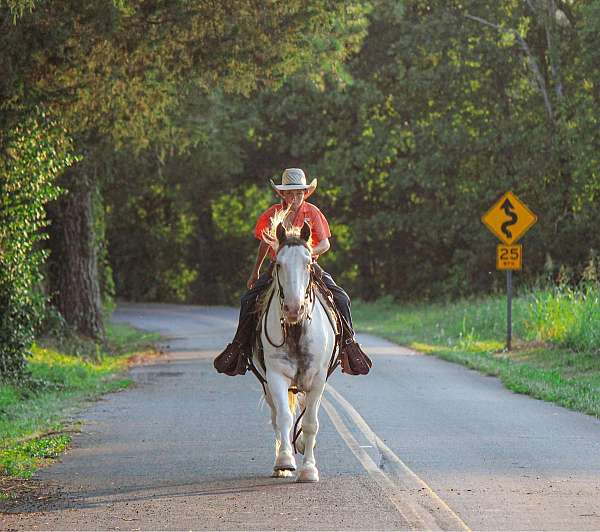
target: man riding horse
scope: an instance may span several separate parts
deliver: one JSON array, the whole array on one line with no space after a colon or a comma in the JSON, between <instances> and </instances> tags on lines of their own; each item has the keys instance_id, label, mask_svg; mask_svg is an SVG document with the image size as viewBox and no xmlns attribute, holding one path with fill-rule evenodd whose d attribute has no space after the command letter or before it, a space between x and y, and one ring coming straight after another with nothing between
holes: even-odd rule
<instances>
[{"instance_id":1,"label":"man riding horse","mask_svg":"<svg viewBox=\"0 0 600 532\"><path fill-rule=\"evenodd\" d=\"M326 218L316 206L305 201L315 190L317 185L316 178L308 185L304 172L297 168L285 169L282 175L282 185L277 185L271 180L272 186L281 198L281 202L272 206L262 213L257 222L254 234L260 242L254 267L247 283L248 290L242 297L238 327L233 340L215 360L214 365L218 372L233 376L246 373L252 354L252 344L253 334L256 328L256 303L272 281L272 267L260 275L260 268L268 252L271 260L275 261L275 251L263 238L263 232L268 229L272 218L278 212L284 209L288 211L283 223L287 227L302 227L305 222L310 226L313 258L313 269L330 291L341 318L342 326L342 338L340 346L340 355L343 372L355 375L368 373L372 363L355 340L350 309L350 299L344 290L336 284L330 274L322 270L316 262L319 256L330 248L329 238L331 234Z\"/></svg>"}]
</instances>

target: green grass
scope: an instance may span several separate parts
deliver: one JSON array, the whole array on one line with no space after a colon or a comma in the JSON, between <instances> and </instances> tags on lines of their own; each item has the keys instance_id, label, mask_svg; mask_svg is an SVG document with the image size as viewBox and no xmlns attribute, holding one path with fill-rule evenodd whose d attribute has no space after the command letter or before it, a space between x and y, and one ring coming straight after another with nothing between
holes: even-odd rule
<instances>
[{"instance_id":1,"label":"green grass","mask_svg":"<svg viewBox=\"0 0 600 532\"><path fill-rule=\"evenodd\" d=\"M358 330L376 334L423 352L499 377L509 389L559 404L568 408L600 417L600 292L597 287L587 286L579 289L561 288L532 290L515 298L513 302L513 350L509 353L504 350L506 339L506 297L500 296L463 300L451 303L401 305L390 300L383 300L373 303L356 302L353 306L354 321Z\"/></svg>"},{"instance_id":2,"label":"green grass","mask_svg":"<svg viewBox=\"0 0 600 532\"><path fill-rule=\"evenodd\" d=\"M0 477L29 478L38 466L55 457L68 446L70 441L68 420L85 401L96 398L102 394L123 389L130 385L132 381L123 377L122 372L127 368L132 354L143 348L148 348L151 341L157 340L157 335L151 335L122 324L110 324L107 329L110 354L95 352L93 357L86 359L80 356L67 355L49 347L34 345L28 366L32 377L25 386L0 385ZM0 491L4 499L9 495Z\"/></svg>"},{"instance_id":3,"label":"green grass","mask_svg":"<svg viewBox=\"0 0 600 532\"><path fill-rule=\"evenodd\" d=\"M160 335L157 333L142 331L124 323L113 323L107 324L107 340L110 351L114 354L124 354L147 349L148 347L152 347L160 338Z\"/></svg>"},{"instance_id":4,"label":"green grass","mask_svg":"<svg viewBox=\"0 0 600 532\"><path fill-rule=\"evenodd\" d=\"M20 444L14 445L0 452L0 467L5 475L13 477L24 478L28 478L37 467L46 460L55 458L68 447L71 441L71 437L66 434L60 434L58 435L38 438Z\"/></svg>"}]
</instances>

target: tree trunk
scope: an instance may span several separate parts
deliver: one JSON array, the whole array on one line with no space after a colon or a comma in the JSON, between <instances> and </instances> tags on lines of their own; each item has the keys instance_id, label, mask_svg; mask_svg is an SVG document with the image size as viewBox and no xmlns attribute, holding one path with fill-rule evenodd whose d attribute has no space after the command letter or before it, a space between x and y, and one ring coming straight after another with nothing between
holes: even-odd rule
<instances>
[{"instance_id":1,"label":"tree trunk","mask_svg":"<svg viewBox=\"0 0 600 532\"><path fill-rule=\"evenodd\" d=\"M77 167L67 172L61 185L69 191L59 200L49 205L48 212L51 223L49 230L50 237L49 286L52 303L62 315L68 324L81 334L96 340L104 340L105 336L101 308L101 297L99 283L92 195L93 185L77 174L82 170Z\"/></svg>"}]
</instances>

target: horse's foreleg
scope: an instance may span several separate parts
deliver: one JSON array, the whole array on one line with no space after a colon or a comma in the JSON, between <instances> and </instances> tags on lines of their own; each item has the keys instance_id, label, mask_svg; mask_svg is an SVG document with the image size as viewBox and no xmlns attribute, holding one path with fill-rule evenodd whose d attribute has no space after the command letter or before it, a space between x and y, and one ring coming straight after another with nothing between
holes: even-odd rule
<instances>
[{"instance_id":1,"label":"horse's foreleg","mask_svg":"<svg viewBox=\"0 0 600 532\"><path fill-rule=\"evenodd\" d=\"M271 415L271 423L275 436L275 454L277 455L279 449L280 443L279 436L277 431L276 418L276 410L274 402L268 387L267 387L265 395L265 400L269 407Z\"/></svg>"},{"instance_id":2,"label":"horse's foreleg","mask_svg":"<svg viewBox=\"0 0 600 532\"><path fill-rule=\"evenodd\" d=\"M290 380L281 375L273 374L269 374L268 381L268 386L275 408L275 427L276 439L279 445L276 444L276 457L274 467L274 472L283 471L292 471L296 469L296 465L291 443L290 437L293 421L293 417L288 404L288 391L290 384Z\"/></svg>"},{"instance_id":3,"label":"horse's foreleg","mask_svg":"<svg viewBox=\"0 0 600 532\"><path fill-rule=\"evenodd\" d=\"M302 421L302 428L304 443L304 456L303 463L298 473L297 482L317 482L319 479L319 475L314 454L314 449L316 441L316 436L319 427L318 416L318 412L325 384L325 379L319 379L315 378L311 390L307 393L305 409L306 408Z\"/></svg>"}]
</instances>

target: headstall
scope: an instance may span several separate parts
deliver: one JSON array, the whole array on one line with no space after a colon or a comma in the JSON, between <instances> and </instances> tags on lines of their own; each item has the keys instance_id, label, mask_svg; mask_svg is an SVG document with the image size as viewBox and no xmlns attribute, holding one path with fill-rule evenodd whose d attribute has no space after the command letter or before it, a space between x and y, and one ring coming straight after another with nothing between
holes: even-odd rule
<instances>
[{"instance_id":1,"label":"headstall","mask_svg":"<svg viewBox=\"0 0 600 532\"><path fill-rule=\"evenodd\" d=\"M264 331L266 339L273 347L278 348L284 346L287 340L287 330L292 324L286 321L284 310L284 292L279 277L277 264L274 269L274 274L277 285L278 295L280 310L280 323L282 334L282 343L278 345L273 342L268 334L267 321L268 313L273 296L273 292L269 299L264 318ZM312 272L309 281L307 285L304 297L305 307L303 315L297 323L301 323L306 319L310 320L312 317L312 312L314 308L315 301L314 286L313 287ZM286 243L279 248L278 253L286 245Z\"/></svg>"}]
</instances>

